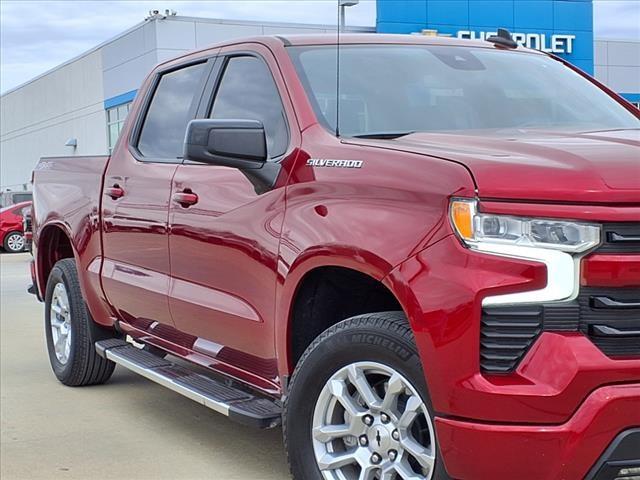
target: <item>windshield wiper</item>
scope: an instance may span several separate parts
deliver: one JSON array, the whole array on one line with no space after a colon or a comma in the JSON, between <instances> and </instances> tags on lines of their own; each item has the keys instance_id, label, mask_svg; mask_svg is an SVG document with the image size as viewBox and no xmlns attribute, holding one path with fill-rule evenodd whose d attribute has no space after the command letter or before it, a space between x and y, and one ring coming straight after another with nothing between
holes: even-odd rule
<instances>
[{"instance_id":1,"label":"windshield wiper","mask_svg":"<svg viewBox=\"0 0 640 480\"><path fill-rule=\"evenodd\" d=\"M394 139L409 135L416 132L414 131L410 131L408 132L384 132L368 133L352 135L352 137L356 138L369 139Z\"/></svg>"}]
</instances>

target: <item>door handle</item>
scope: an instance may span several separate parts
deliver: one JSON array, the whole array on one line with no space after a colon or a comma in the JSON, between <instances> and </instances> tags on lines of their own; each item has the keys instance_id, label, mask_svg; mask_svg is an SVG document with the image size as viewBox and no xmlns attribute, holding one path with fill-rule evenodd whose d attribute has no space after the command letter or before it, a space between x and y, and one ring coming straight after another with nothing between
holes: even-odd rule
<instances>
[{"instance_id":1,"label":"door handle","mask_svg":"<svg viewBox=\"0 0 640 480\"><path fill-rule=\"evenodd\" d=\"M173 201L178 204L185 208L187 208L197 203L198 201L198 195L194 193L190 192L175 192L172 197Z\"/></svg>"},{"instance_id":2,"label":"door handle","mask_svg":"<svg viewBox=\"0 0 640 480\"><path fill-rule=\"evenodd\" d=\"M125 193L123 189L117 184L116 184L111 187L106 187L104 190L104 195L111 197L114 201L122 197Z\"/></svg>"}]
</instances>

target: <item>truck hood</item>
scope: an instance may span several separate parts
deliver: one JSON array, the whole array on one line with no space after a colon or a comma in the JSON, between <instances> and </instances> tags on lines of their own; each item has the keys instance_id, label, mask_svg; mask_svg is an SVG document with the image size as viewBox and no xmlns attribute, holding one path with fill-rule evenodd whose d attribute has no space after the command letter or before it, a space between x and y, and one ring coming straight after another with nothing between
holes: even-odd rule
<instances>
[{"instance_id":1,"label":"truck hood","mask_svg":"<svg viewBox=\"0 0 640 480\"><path fill-rule=\"evenodd\" d=\"M481 198L602 204L640 204L640 129L574 133L525 130L502 132L491 131L466 135L439 133L416 133L393 140L358 140L358 144L366 144L423 154L463 164L471 172Z\"/></svg>"}]
</instances>

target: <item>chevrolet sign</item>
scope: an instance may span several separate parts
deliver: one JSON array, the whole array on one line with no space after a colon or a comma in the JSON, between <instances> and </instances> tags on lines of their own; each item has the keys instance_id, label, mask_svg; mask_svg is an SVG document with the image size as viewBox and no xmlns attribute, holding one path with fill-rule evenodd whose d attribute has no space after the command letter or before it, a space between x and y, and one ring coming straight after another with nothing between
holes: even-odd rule
<instances>
[{"instance_id":1,"label":"chevrolet sign","mask_svg":"<svg viewBox=\"0 0 640 480\"><path fill-rule=\"evenodd\" d=\"M539 50L549 53L562 54L571 54L573 50L573 44L576 36L567 34L556 34L549 36L545 34L531 33L512 33L513 40L520 45L529 48ZM457 37L463 39L477 39L484 40L489 37L497 34L497 32L478 32L467 30L457 31Z\"/></svg>"}]
</instances>

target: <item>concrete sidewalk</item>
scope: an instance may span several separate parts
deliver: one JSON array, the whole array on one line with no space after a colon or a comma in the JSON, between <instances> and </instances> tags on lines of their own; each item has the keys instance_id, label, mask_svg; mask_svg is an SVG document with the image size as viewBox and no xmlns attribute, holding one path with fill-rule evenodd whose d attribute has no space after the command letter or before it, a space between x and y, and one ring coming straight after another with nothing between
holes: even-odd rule
<instances>
[{"instance_id":1,"label":"concrete sidewalk","mask_svg":"<svg viewBox=\"0 0 640 480\"><path fill-rule=\"evenodd\" d=\"M0 259L0 355L1 399L0 476L2 480L25 479L144 479L283 480L289 478L279 429L268 431L254 430L237 424L179 395L118 367L111 380L103 386L79 388L65 387L57 382L49 366L44 338L43 305L25 291L29 282L29 254L1 254Z\"/></svg>"}]
</instances>

